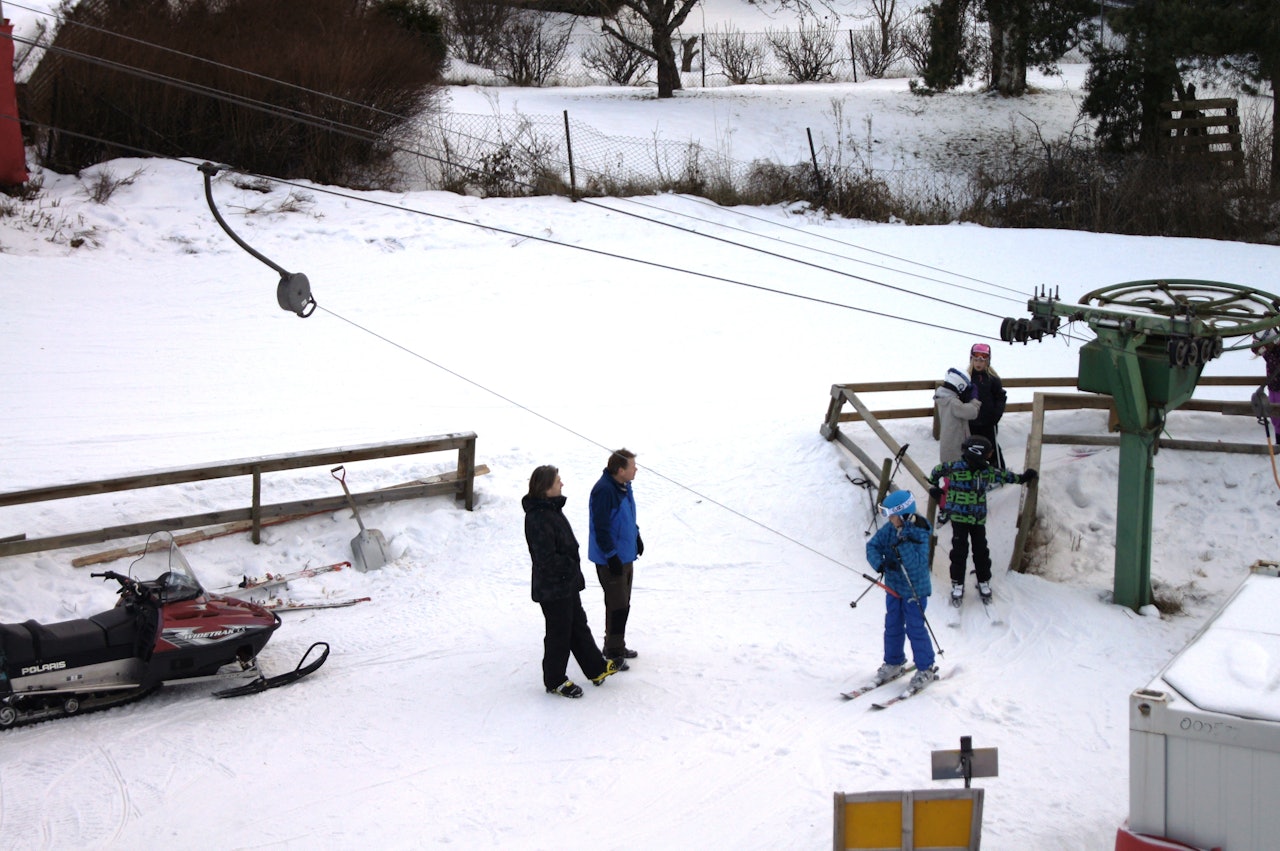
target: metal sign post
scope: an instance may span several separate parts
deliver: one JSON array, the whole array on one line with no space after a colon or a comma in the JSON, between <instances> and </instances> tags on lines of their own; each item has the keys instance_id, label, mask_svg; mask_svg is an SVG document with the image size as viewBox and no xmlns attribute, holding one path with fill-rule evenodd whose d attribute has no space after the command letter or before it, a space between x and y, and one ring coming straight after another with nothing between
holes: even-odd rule
<instances>
[{"instance_id":1,"label":"metal sign post","mask_svg":"<svg viewBox=\"0 0 1280 851\"><path fill-rule=\"evenodd\" d=\"M932 760L932 780L965 779L965 789L970 788L971 778L976 777L998 777L998 748L973 749L970 736L961 736L959 750L936 750L931 752Z\"/></svg>"}]
</instances>

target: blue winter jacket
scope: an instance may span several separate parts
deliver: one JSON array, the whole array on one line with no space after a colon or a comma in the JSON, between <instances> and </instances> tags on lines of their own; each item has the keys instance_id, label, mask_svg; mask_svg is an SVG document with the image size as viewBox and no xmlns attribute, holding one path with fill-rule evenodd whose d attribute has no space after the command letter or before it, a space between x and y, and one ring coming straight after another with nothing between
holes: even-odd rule
<instances>
[{"instance_id":1,"label":"blue winter jacket","mask_svg":"<svg viewBox=\"0 0 1280 851\"><path fill-rule=\"evenodd\" d=\"M606 565L610 556L616 555L623 564L635 562L637 555L637 543L639 536L636 515L636 504L630 483L621 484L606 471L591 490L589 505L589 535L588 558L596 565Z\"/></svg>"},{"instance_id":2,"label":"blue winter jacket","mask_svg":"<svg viewBox=\"0 0 1280 851\"><path fill-rule=\"evenodd\" d=\"M929 560L929 542L931 527L926 519L917 515L908 515L901 529L895 528L891 522L886 522L866 544L866 557L872 567L883 574L885 583L905 600L911 599L913 587L916 596L923 598L931 595L931 574Z\"/></svg>"}]
</instances>

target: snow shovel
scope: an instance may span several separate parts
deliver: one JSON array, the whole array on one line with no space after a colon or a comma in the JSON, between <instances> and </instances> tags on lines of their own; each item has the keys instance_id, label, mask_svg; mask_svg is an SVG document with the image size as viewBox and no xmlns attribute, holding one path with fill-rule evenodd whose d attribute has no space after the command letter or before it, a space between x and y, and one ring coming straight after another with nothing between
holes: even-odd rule
<instances>
[{"instance_id":1,"label":"snow shovel","mask_svg":"<svg viewBox=\"0 0 1280 851\"><path fill-rule=\"evenodd\" d=\"M341 484L347 499L360 528L360 533L351 540L354 565L356 569L362 572L382 567L388 560L387 554L388 548L386 540L382 532L376 529L366 529L363 523L355 503L345 482L345 469L341 465L332 469L331 473Z\"/></svg>"}]
</instances>

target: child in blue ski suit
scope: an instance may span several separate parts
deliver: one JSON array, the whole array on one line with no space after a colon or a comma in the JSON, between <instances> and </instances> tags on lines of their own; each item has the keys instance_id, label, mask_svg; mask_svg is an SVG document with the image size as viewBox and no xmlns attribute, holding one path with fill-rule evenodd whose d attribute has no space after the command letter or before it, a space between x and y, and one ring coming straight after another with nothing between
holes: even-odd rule
<instances>
[{"instance_id":1,"label":"child in blue ski suit","mask_svg":"<svg viewBox=\"0 0 1280 851\"><path fill-rule=\"evenodd\" d=\"M935 653L925 622L925 610L931 591L929 552L930 524L926 519L917 515L914 499L908 491L900 490L887 494L879 509L889 519L866 544L866 554L869 564L883 576L887 587L884 638L884 663L876 673L876 683L882 683L899 676L906 661L904 650L905 640L909 638L916 672L910 684L912 688L921 688L936 678Z\"/></svg>"}]
</instances>

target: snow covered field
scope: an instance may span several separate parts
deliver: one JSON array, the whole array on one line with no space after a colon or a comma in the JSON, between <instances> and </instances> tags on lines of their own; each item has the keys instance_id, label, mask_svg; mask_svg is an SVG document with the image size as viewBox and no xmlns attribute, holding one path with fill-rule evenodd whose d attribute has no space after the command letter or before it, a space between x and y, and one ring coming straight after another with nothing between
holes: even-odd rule
<instances>
[{"instance_id":1,"label":"snow covered field","mask_svg":"<svg viewBox=\"0 0 1280 851\"><path fill-rule=\"evenodd\" d=\"M365 524L385 532L398 558L378 573L343 572L293 584L295 598L372 596L354 608L290 614L262 655L266 666L285 669L315 640L332 644L330 662L309 680L260 696L217 702L199 687L173 688L125 708L8 731L0 739L0 848L820 848L831 843L831 793L938 787L930 778L930 750L957 747L960 735L1000 751L1000 776L986 780L986 849L1106 849L1128 810L1128 694L1159 671L1259 558L1276 558L1276 486L1264 457L1167 452L1158 455L1153 576L1184 598L1183 615L1145 618L1111 604L1117 450L1046 449L1039 505L1049 543L1041 576L1005 574L1019 494L1010 486L992 496L998 626L977 608L929 610L952 679L882 714L837 699L881 663L880 591L858 604L869 503L846 479L849 462L817 433L833 382L939 378L1007 316L1022 316L1033 285L1059 286L1065 300L1114 282L1163 277L1215 279L1275 291L1276 247L1060 232L861 224L776 208L730 211L678 196L574 204L562 198L482 200L441 193L366 193L277 185L267 196L217 181L214 196L234 228L266 257L309 276L320 309L305 321L276 308L276 274L235 247L209 216L196 163L125 160L107 165L119 177L140 173L103 205L86 197L94 175L48 175L34 214L0 219L0 447L5 491L203 462L470 430L478 433L477 507L468 514L443 497L366 510ZM520 500L535 465L558 464L577 536L586 541L586 496L612 447L639 452L636 491L647 554L639 561L628 639L640 653L631 668L573 702L545 694L540 683L541 613L531 600ZM925 123L884 137L903 156L933 130L903 81L824 87L721 89L660 102L611 90L499 93L619 133L684 124L689 100L743 111L734 151L757 145L755 128L802 131L837 96L886 127L894 114ZM231 536L184 548L207 585L349 558L355 521L344 511L266 529L262 546ZM247 481L215 483L2 510L0 533L35 536L247 504ZM69 564L87 548L0 559L0 622L82 618L113 605L113 589ZM995 347L994 367L1005 377L1075 375L1079 339ZM1252 419L1175 413L1167 429L1176 438L1263 442ZM348 481L359 491L450 468L445 458L348 465ZM265 477L265 501L339 495L327 468ZM926 421L894 421L893 433L927 469L937 449ZM1020 471L1029 419L1010 414L1000 432L1009 463ZM950 102L1005 109L983 125L997 133L1025 106L959 93ZM1262 376L1260 360L1228 352L1209 372ZM1101 433L1102 413L1059 414L1054 430ZM604 623L599 590L589 570L584 602L598 639ZM1069 83L1047 111L1068 126L1075 108ZM899 320L738 285L735 281L891 315ZM945 583L947 532L934 563L935 589ZM639 265L625 257L647 258L719 279ZM778 258L702 237L702 232L769 250ZM1247 398L1242 388L1204 393L1210 398Z\"/></svg>"}]
</instances>

